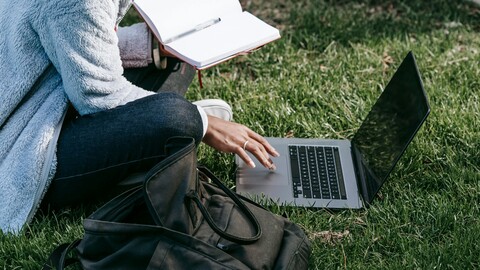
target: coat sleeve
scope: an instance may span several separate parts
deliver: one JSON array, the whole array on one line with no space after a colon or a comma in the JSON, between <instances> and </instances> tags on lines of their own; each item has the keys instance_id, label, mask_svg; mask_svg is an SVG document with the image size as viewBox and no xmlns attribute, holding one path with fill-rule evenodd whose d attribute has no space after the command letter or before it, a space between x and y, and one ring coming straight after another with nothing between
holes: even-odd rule
<instances>
[{"instance_id":1,"label":"coat sleeve","mask_svg":"<svg viewBox=\"0 0 480 270\"><path fill-rule=\"evenodd\" d=\"M118 7L114 6L114 1L102 0L51 0L44 6L45 10L40 11L41 16L36 27L46 53L61 76L66 95L80 114L89 114L119 106L154 93L135 86L126 80L123 76L123 71L115 26Z\"/></svg>"},{"instance_id":2,"label":"coat sleeve","mask_svg":"<svg viewBox=\"0 0 480 270\"><path fill-rule=\"evenodd\" d=\"M117 29L117 34L119 41L120 56L122 61L122 66L125 68L134 68L145 67L153 61L152 56L152 35L149 30L145 23L138 23L133 25L125 27L121 27Z\"/></svg>"}]
</instances>

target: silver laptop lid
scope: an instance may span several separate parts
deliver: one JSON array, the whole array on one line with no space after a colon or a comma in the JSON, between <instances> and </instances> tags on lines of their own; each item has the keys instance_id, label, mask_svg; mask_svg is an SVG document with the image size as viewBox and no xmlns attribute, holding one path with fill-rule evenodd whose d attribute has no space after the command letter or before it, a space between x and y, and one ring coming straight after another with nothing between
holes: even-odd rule
<instances>
[{"instance_id":1,"label":"silver laptop lid","mask_svg":"<svg viewBox=\"0 0 480 270\"><path fill-rule=\"evenodd\" d=\"M365 203L370 204L376 194L421 126L430 112L430 109L413 53L409 52L380 96L365 119L352 140L352 153L355 160L360 189Z\"/></svg>"}]
</instances>

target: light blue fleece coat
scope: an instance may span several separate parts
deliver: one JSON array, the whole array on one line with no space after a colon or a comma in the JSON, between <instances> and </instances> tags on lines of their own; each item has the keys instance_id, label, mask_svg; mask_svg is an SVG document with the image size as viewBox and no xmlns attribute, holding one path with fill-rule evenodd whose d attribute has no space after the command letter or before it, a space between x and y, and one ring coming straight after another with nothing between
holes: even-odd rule
<instances>
[{"instance_id":1,"label":"light blue fleece coat","mask_svg":"<svg viewBox=\"0 0 480 270\"><path fill-rule=\"evenodd\" d=\"M83 115L115 107L148 95L152 93L132 85L122 75L123 71L117 34L114 29L130 5L129 0L0 0L0 229L4 232L17 232L32 219L55 172L55 155L56 143L68 102L72 103L79 113Z\"/></svg>"}]
</instances>

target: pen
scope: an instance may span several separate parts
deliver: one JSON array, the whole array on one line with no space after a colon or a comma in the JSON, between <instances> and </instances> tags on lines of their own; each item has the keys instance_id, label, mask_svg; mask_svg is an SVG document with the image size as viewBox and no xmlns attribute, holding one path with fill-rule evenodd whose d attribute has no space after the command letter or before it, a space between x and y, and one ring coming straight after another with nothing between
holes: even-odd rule
<instances>
[{"instance_id":1,"label":"pen","mask_svg":"<svg viewBox=\"0 0 480 270\"><path fill-rule=\"evenodd\" d=\"M194 28L184 32L178 35L172 37L168 39L164 42L165 44L173 41L201 30L211 26L221 21L221 18L216 18L197 25Z\"/></svg>"}]
</instances>

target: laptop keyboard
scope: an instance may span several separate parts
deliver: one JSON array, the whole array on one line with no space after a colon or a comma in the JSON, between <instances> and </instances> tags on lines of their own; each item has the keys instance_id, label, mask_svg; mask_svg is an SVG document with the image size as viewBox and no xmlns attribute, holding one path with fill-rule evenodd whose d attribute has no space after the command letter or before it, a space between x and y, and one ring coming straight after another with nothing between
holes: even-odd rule
<instances>
[{"instance_id":1,"label":"laptop keyboard","mask_svg":"<svg viewBox=\"0 0 480 270\"><path fill-rule=\"evenodd\" d=\"M295 198L301 197L305 198L324 199L340 199L345 200L347 199L343 175L341 168L339 152L338 147L322 146L290 145L289 150L293 184L293 194Z\"/></svg>"}]
</instances>

